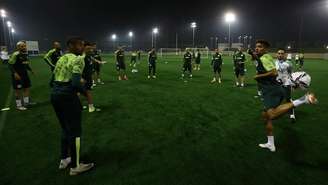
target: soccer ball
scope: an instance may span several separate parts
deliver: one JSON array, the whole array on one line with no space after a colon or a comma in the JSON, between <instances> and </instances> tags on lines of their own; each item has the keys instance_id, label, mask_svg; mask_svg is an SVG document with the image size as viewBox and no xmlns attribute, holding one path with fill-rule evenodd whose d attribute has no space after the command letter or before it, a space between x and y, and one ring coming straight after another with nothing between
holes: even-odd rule
<instances>
[{"instance_id":1,"label":"soccer ball","mask_svg":"<svg viewBox=\"0 0 328 185\"><path fill-rule=\"evenodd\" d=\"M291 74L292 79L291 79L294 85L294 88L298 88L298 87L302 89L303 90L304 90L308 89L311 83L311 76L305 72L303 71L299 71L301 72L295 72Z\"/></svg>"}]
</instances>

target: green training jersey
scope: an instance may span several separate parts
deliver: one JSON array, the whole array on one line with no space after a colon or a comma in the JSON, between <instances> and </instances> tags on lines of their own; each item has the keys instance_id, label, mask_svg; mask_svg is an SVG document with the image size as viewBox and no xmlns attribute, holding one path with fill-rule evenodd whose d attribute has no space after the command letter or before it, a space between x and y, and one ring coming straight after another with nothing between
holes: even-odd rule
<instances>
[{"instance_id":1,"label":"green training jersey","mask_svg":"<svg viewBox=\"0 0 328 185\"><path fill-rule=\"evenodd\" d=\"M59 49L52 49L44 56L44 60L48 63L49 66L54 67L61 56L61 50Z\"/></svg>"},{"instance_id":2,"label":"green training jersey","mask_svg":"<svg viewBox=\"0 0 328 185\"><path fill-rule=\"evenodd\" d=\"M31 69L29 65L28 54L26 53L24 53L17 51L11 55L9 60L8 63L13 71L14 72L23 72L27 70L31 71Z\"/></svg>"},{"instance_id":3,"label":"green training jersey","mask_svg":"<svg viewBox=\"0 0 328 185\"><path fill-rule=\"evenodd\" d=\"M68 53L68 54L63 55L58 61L53 73L54 73L54 81L57 82L70 82L72 79L73 73L82 74L85 65L83 56L78 56L72 53Z\"/></svg>"},{"instance_id":4,"label":"green training jersey","mask_svg":"<svg viewBox=\"0 0 328 185\"><path fill-rule=\"evenodd\" d=\"M263 74L276 69L275 62L272 56L268 54L265 54L260 57L255 62L257 73L258 74ZM260 85L277 85L278 83L276 80L276 76L270 76L266 77L257 79L257 81L259 84Z\"/></svg>"}]
</instances>

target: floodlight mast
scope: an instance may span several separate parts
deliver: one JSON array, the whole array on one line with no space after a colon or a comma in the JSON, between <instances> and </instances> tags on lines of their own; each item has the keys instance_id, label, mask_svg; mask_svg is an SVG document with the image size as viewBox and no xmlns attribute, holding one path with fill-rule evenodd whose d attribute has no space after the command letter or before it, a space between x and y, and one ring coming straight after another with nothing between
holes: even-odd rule
<instances>
[{"instance_id":1,"label":"floodlight mast","mask_svg":"<svg viewBox=\"0 0 328 185\"><path fill-rule=\"evenodd\" d=\"M231 24L235 22L236 20L236 16L235 14L231 12L228 12L226 13L224 19L225 17L225 22L228 23L229 30L228 31L229 45L228 49L230 49L227 51L230 51L231 47Z\"/></svg>"},{"instance_id":2,"label":"floodlight mast","mask_svg":"<svg viewBox=\"0 0 328 185\"><path fill-rule=\"evenodd\" d=\"M112 34L111 39L113 42L113 50L115 50L116 45L117 35L116 34Z\"/></svg>"},{"instance_id":3,"label":"floodlight mast","mask_svg":"<svg viewBox=\"0 0 328 185\"><path fill-rule=\"evenodd\" d=\"M0 15L2 20L3 32L2 37L3 35L3 44L6 45L7 45L6 40L7 40L6 37L6 32L5 19L7 16L7 12L3 9L0 10Z\"/></svg>"},{"instance_id":4,"label":"floodlight mast","mask_svg":"<svg viewBox=\"0 0 328 185\"><path fill-rule=\"evenodd\" d=\"M195 47L195 30L197 27L197 23L196 22L192 22L190 25L190 26L192 29L192 37L193 41L192 39L192 45L194 49Z\"/></svg>"},{"instance_id":5,"label":"floodlight mast","mask_svg":"<svg viewBox=\"0 0 328 185\"><path fill-rule=\"evenodd\" d=\"M156 27L152 29L152 48L155 48L156 50L156 37L159 32L159 29Z\"/></svg>"},{"instance_id":6,"label":"floodlight mast","mask_svg":"<svg viewBox=\"0 0 328 185\"><path fill-rule=\"evenodd\" d=\"M134 34L131 30L128 34L128 35L130 39L130 44L132 50L133 47L133 40Z\"/></svg>"}]
</instances>

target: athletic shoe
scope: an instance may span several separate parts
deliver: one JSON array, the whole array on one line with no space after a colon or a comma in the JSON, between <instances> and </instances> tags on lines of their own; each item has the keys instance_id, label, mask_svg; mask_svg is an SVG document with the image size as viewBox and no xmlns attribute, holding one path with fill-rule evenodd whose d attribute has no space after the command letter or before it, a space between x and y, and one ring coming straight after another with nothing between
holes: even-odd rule
<instances>
[{"instance_id":1,"label":"athletic shoe","mask_svg":"<svg viewBox=\"0 0 328 185\"><path fill-rule=\"evenodd\" d=\"M309 104L317 104L318 102L318 101L314 94L313 93L309 93L306 95L307 101Z\"/></svg>"},{"instance_id":2,"label":"athletic shoe","mask_svg":"<svg viewBox=\"0 0 328 185\"><path fill-rule=\"evenodd\" d=\"M238 82L235 84L237 88L238 86L239 88L239 83Z\"/></svg>"},{"instance_id":3,"label":"athletic shoe","mask_svg":"<svg viewBox=\"0 0 328 185\"><path fill-rule=\"evenodd\" d=\"M81 163L80 164L79 166L75 168L71 168L70 171L70 175L73 176L78 175L82 173L90 170L94 167L94 163L85 164Z\"/></svg>"},{"instance_id":4,"label":"athletic shoe","mask_svg":"<svg viewBox=\"0 0 328 185\"><path fill-rule=\"evenodd\" d=\"M151 77L154 79L156 79L156 76L154 75Z\"/></svg>"},{"instance_id":5,"label":"athletic shoe","mask_svg":"<svg viewBox=\"0 0 328 185\"><path fill-rule=\"evenodd\" d=\"M296 122L296 118L294 114L292 114L291 113L290 118L293 124L294 123Z\"/></svg>"},{"instance_id":6,"label":"athletic shoe","mask_svg":"<svg viewBox=\"0 0 328 185\"><path fill-rule=\"evenodd\" d=\"M89 113L98 112L102 111L101 110L100 108L92 107L93 108L89 108Z\"/></svg>"},{"instance_id":7,"label":"athletic shoe","mask_svg":"<svg viewBox=\"0 0 328 185\"><path fill-rule=\"evenodd\" d=\"M200 68L198 68L198 71L200 71Z\"/></svg>"},{"instance_id":8,"label":"athletic shoe","mask_svg":"<svg viewBox=\"0 0 328 185\"><path fill-rule=\"evenodd\" d=\"M152 77L148 75L148 77L146 78L150 79Z\"/></svg>"},{"instance_id":9,"label":"athletic shoe","mask_svg":"<svg viewBox=\"0 0 328 185\"><path fill-rule=\"evenodd\" d=\"M264 143L266 144L259 144L259 147L263 148L267 148L268 149L272 152L275 152L276 150L275 146L268 143Z\"/></svg>"},{"instance_id":10,"label":"athletic shoe","mask_svg":"<svg viewBox=\"0 0 328 185\"><path fill-rule=\"evenodd\" d=\"M220 78L219 77L218 83L221 84L222 82Z\"/></svg>"},{"instance_id":11,"label":"athletic shoe","mask_svg":"<svg viewBox=\"0 0 328 185\"><path fill-rule=\"evenodd\" d=\"M71 157L67 157L69 158L63 159L61 160L59 166L59 170L61 170L66 169L71 162Z\"/></svg>"},{"instance_id":12,"label":"athletic shoe","mask_svg":"<svg viewBox=\"0 0 328 185\"><path fill-rule=\"evenodd\" d=\"M246 86L243 84L241 84L242 89L244 87Z\"/></svg>"},{"instance_id":13,"label":"athletic shoe","mask_svg":"<svg viewBox=\"0 0 328 185\"><path fill-rule=\"evenodd\" d=\"M193 77L192 73L190 76L189 74L189 78L192 78Z\"/></svg>"},{"instance_id":14,"label":"athletic shoe","mask_svg":"<svg viewBox=\"0 0 328 185\"><path fill-rule=\"evenodd\" d=\"M126 76L123 77L124 80L128 80L128 77Z\"/></svg>"},{"instance_id":15,"label":"athletic shoe","mask_svg":"<svg viewBox=\"0 0 328 185\"><path fill-rule=\"evenodd\" d=\"M211 83L215 83L216 81L215 77L211 82Z\"/></svg>"},{"instance_id":16,"label":"athletic shoe","mask_svg":"<svg viewBox=\"0 0 328 185\"><path fill-rule=\"evenodd\" d=\"M118 80L121 81L122 79L121 75L120 77L119 75Z\"/></svg>"},{"instance_id":17,"label":"athletic shoe","mask_svg":"<svg viewBox=\"0 0 328 185\"><path fill-rule=\"evenodd\" d=\"M15 108L20 111L24 111L28 109L27 108L23 106L20 106Z\"/></svg>"}]
</instances>

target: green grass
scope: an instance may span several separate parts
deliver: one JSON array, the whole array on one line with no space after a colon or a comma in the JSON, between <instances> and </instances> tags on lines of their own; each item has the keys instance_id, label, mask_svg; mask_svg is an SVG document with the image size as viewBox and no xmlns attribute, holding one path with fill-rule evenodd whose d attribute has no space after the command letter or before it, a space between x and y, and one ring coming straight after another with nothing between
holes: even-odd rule
<instances>
[{"instance_id":1,"label":"green grass","mask_svg":"<svg viewBox=\"0 0 328 185\"><path fill-rule=\"evenodd\" d=\"M126 185L138 184L143 185L212 185L216 184L227 185L251 185L255 184L268 185L327 185L328 155L328 94L327 78L328 74L328 61L307 61L306 68L313 78L312 89L318 96L320 104L316 106L305 106L297 109L297 123L292 125L286 116L274 122L277 153L271 153L258 147L258 143L266 141L263 123L260 116L262 105L260 100L252 98L256 93L256 84L252 77L255 73L254 66L248 64L248 87L243 89L233 87L233 77L231 61L226 57L223 69L223 85L210 84L211 72L209 61L203 61L201 72L194 72L194 78L187 83L179 80L181 60L171 58L166 65L162 60L158 60L158 80L146 80L147 66L144 57L138 74L129 74L130 81L117 81L113 58L109 56L105 59L110 62L103 67L103 78L106 84L98 87L93 91L95 104L102 107L103 112L90 114L83 112L82 159L96 162L96 168L90 172L77 177L68 177L68 171L58 171L60 131L59 125L49 101L48 81L50 77L49 69L40 57L32 58L32 66L36 73L32 78L32 98L39 104L25 112L14 111L14 100L12 100L11 111L7 112L7 116L0 140L0 185L38 184L43 185L59 184L72 185ZM6 69L1 65L0 72L0 103L5 103L10 82ZM303 92L296 92L295 96L300 96Z\"/></svg>"}]
</instances>

